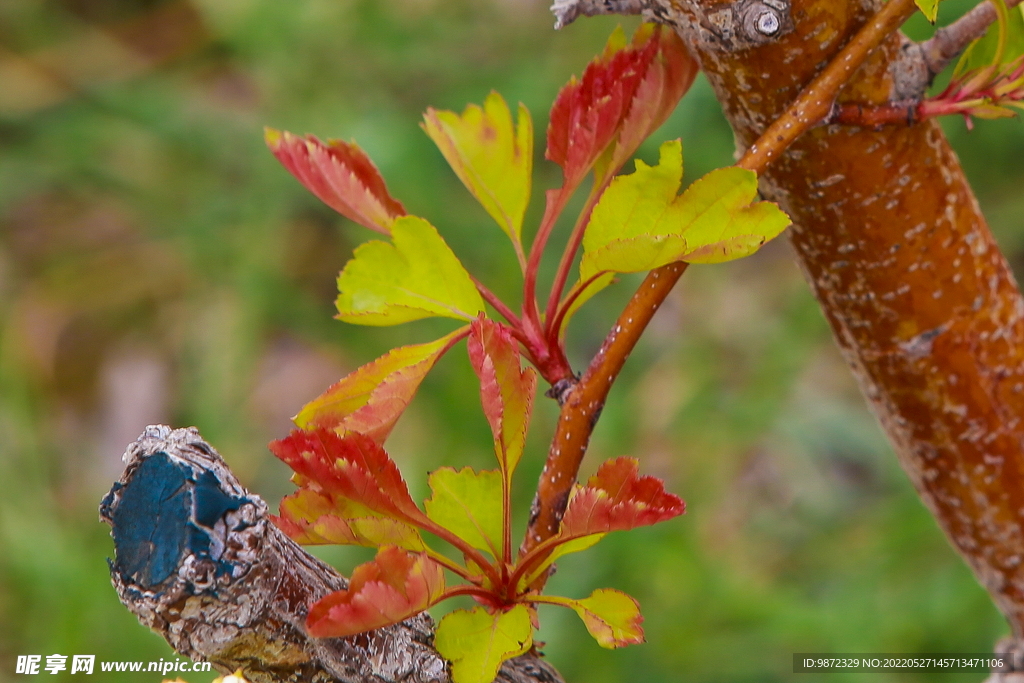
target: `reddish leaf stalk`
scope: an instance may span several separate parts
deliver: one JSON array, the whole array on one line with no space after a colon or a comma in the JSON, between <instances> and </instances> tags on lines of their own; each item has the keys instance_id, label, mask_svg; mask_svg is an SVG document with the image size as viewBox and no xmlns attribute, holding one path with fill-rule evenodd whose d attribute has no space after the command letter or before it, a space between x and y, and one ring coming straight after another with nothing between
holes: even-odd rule
<instances>
[{"instance_id":1,"label":"reddish leaf stalk","mask_svg":"<svg viewBox=\"0 0 1024 683\"><path fill-rule=\"evenodd\" d=\"M557 342L557 332L560 322L556 322L559 302L565 287L573 262L581 244L585 230L594 208L607 188L615 174L616 169L611 169L605 176L600 183L594 185L572 231L570 239L562 255L548 300L545 315L545 336L549 341L553 339Z\"/></svg>"}]
</instances>

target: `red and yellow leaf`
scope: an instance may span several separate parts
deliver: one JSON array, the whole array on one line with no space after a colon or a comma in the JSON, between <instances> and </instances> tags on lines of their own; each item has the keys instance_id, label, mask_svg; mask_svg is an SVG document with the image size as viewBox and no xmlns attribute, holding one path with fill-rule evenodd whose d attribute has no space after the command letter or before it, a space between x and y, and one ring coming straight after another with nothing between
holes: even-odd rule
<instances>
[{"instance_id":1,"label":"red and yellow leaf","mask_svg":"<svg viewBox=\"0 0 1024 683\"><path fill-rule=\"evenodd\" d=\"M559 537L569 539L650 525L673 518L685 512L685 503L678 497L665 491L663 482L655 477L638 475L638 462L635 458L622 457L604 462L594 476L589 479L586 486L578 488L571 499L562 520Z\"/></svg>"},{"instance_id":2,"label":"red and yellow leaf","mask_svg":"<svg viewBox=\"0 0 1024 683\"><path fill-rule=\"evenodd\" d=\"M313 136L302 137L270 128L265 128L265 138L268 146L280 162L308 189L326 204L348 218L378 232L388 235L395 218L407 214L402 204L391 197L377 168L356 144L332 139L325 144Z\"/></svg>"},{"instance_id":3,"label":"red and yellow leaf","mask_svg":"<svg viewBox=\"0 0 1024 683\"><path fill-rule=\"evenodd\" d=\"M602 174L615 171L633 152L642 140L661 124L693 81L697 67L673 32L659 27L643 26L635 34L632 45L627 46L620 28L613 33L603 53L589 64L580 80L573 79L560 92L551 110L547 139L546 158L562 166L564 177L563 189L573 190L601 156L610 150L614 160L603 164Z\"/></svg>"},{"instance_id":4,"label":"red and yellow leaf","mask_svg":"<svg viewBox=\"0 0 1024 683\"><path fill-rule=\"evenodd\" d=\"M522 369L518 343L507 328L499 323L481 317L473 321L468 342L469 355L474 369L480 380L482 405L494 436L495 449L504 475L509 481L522 455L537 382L536 372L531 368Z\"/></svg>"},{"instance_id":5,"label":"red and yellow leaf","mask_svg":"<svg viewBox=\"0 0 1024 683\"><path fill-rule=\"evenodd\" d=\"M382 444L414 396L421 382L437 360L459 339L464 336L468 328L464 327L433 342L396 348L374 361L359 368L332 386L322 395L305 405L293 419L296 425L302 429L319 428L332 429L342 434L349 431L362 433Z\"/></svg>"},{"instance_id":6,"label":"red and yellow leaf","mask_svg":"<svg viewBox=\"0 0 1024 683\"><path fill-rule=\"evenodd\" d=\"M574 610L579 616L590 633L601 646L607 648L616 648L628 645L643 643L645 639L642 627L643 618L638 604L634 598L620 591L612 589L597 589L587 599L575 600L558 596L545 596L544 602L566 606Z\"/></svg>"},{"instance_id":7,"label":"red and yellow leaf","mask_svg":"<svg viewBox=\"0 0 1024 683\"><path fill-rule=\"evenodd\" d=\"M380 548L374 561L358 566L354 571L347 590L338 591L323 598L311 607L306 622L307 629L313 637L345 637L400 622L426 609L441 599L445 588L443 569L424 553L411 553L392 546Z\"/></svg>"},{"instance_id":8,"label":"red and yellow leaf","mask_svg":"<svg viewBox=\"0 0 1024 683\"><path fill-rule=\"evenodd\" d=\"M416 552L427 550L418 529L411 525L393 518L376 513L345 498L304 488L284 498L280 505L281 517L273 517L274 522L293 540L302 544L316 545L331 544L376 547L390 545Z\"/></svg>"},{"instance_id":9,"label":"red and yellow leaf","mask_svg":"<svg viewBox=\"0 0 1024 683\"><path fill-rule=\"evenodd\" d=\"M517 604L507 611L490 614L482 606L467 610L455 610L444 617L437 628L434 644L440 654L450 661L453 683L493 683L502 662L526 652L532 645L532 626L529 608L522 604Z\"/></svg>"},{"instance_id":10,"label":"red and yellow leaf","mask_svg":"<svg viewBox=\"0 0 1024 683\"><path fill-rule=\"evenodd\" d=\"M514 125L508 105L498 93L492 91L482 106L469 105L461 116L451 111L439 111L431 108L426 112L422 126L438 147L460 180L502 228L520 251L522 222L530 197L533 150L533 127L528 110L521 104L518 110L518 122Z\"/></svg>"},{"instance_id":11,"label":"red and yellow leaf","mask_svg":"<svg viewBox=\"0 0 1024 683\"><path fill-rule=\"evenodd\" d=\"M361 505L374 512L407 522L418 523L426 519L412 499L396 465L381 446L365 435L352 432L343 437L330 430L315 429L311 430L293 430L289 436L270 444L271 451L298 474L302 485L316 491L345 498Z\"/></svg>"}]
</instances>

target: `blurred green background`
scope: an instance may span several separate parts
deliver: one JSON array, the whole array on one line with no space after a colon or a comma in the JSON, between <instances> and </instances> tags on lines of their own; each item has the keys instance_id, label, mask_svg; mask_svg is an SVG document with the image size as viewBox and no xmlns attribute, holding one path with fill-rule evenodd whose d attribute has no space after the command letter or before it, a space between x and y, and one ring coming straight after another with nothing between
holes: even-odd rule
<instances>
[{"instance_id":1,"label":"blurred green background","mask_svg":"<svg viewBox=\"0 0 1024 683\"><path fill-rule=\"evenodd\" d=\"M111 543L95 509L120 470L120 454L148 423L195 425L224 455L244 483L273 504L291 488L286 470L264 447L289 429L289 416L343 374L396 345L433 339L451 325L424 323L380 329L350 327L333 320L334 278L354 246L372 235L324 207L279 166L262 144L263 125L359 141L411 212L431 218L465 262L497 291L514 298L519 274L507 242L458 182L416 123L426 106L459 109L495 89L532 109L538 136L536 199L559 182L558 170L540 157L547 109L561 84L601 48L617 19L588 19L556 34L543 0L0 0L0 681L15 680L15 658L22 654L95 654L98 660L153 660L174 655L119 605L106 573ZM571 683L813 680L791 672L793 652L986 652L1007 628L916 497L859 394L782 239L748 260L691 270L655 321L614 391L595 435L587 472L604 458L631 453L689 502L688 514L670 523L608 539L594 550L563 562L552 589L578 597L605 585L628 590L645 608L648 644L615 652L600 650L570 612L542 611L545 650ZM460 350L441 361L388 445L416 492L423 493L425 472L443 464L489 466L490 440L468 363ZM986 212L1014 265L1024 264L1024 128L1020 120L984 122L969 136L959 120L946 122ZM683 137L689 179L732 161L732 137L706 84L700 80L664 128L641 152L650 162L661 139ZM626 278L582 312L570 330L576 363L594 351L635 281ZM556 410L542 398L517 493L525 512ZM980 674L876 674L871 681L981 680ZM367 553L341 550L324 554L346 572ZM157 682L157 674L95 674L101 680ZM943 4L952 16L965 4ZM833 673L835 683L859 677Z\"/></svg>"}]
</instances>

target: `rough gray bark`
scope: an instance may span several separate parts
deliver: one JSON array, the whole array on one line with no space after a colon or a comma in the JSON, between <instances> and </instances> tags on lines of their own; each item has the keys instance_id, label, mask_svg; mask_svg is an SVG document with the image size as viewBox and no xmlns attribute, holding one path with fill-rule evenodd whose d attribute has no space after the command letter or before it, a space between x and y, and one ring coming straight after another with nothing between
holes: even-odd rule
<instances>
[{"instance_id":1,"label":"rough gray bark","mask_svg":"<svg viewBox=\"0 0 1024 683\"><path fill-rule=\"evenodd\" d=\"M267 503L241 486L217 452L193 428L173 430L165 426L151 426L124 452L125 471L100 505L101 520L111 525L116 557L111 563L112 581L123 604L144 624L165 638L177 652L192 659L211 662L220 672L233 672L240 668L252 683L383 683L446 683L450 680L446 661L432 648L433 622L425 613L394 626L343 639L311 639L303 629L308 606L326 594L346 587L346 579L285 536L269 519ZM504 683L562 683L557 671L532 654L506 662L496 679Z\"/></svg>"}]
</instances>

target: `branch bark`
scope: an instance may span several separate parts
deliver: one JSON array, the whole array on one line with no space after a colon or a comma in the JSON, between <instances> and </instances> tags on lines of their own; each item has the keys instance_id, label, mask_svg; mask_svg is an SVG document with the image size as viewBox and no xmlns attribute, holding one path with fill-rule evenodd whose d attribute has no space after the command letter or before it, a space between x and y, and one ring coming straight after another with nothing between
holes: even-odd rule
<instances>
[{"instance_id":1,"label":"branch bark","mask_svg":"<svg viewBox=\"0 0 1024 683\"><path fill-rule=\"evenodd\" d=\"M789 234L801 265L864 394L886 432L905 471L949 538L1008 620L1018 643L1024 633L1024 422L1024 301L1007 263L995 243L957 159L937 124L931 121L903 128L876 130L823 126L804 134L768 166L761 178L762 194L779 203L795 220ZM857 0L795 0L783 3L794 30L760 45L738 47L731 37L743 27L722 22L724 3L713 0L652 0L644 15L675 26L699 59L733 128L739 151L747 150L872 16L879 4ZM838 101L882 105L900 98L900 60L908 41L897 32L887 37L844 89Z\"/></svg>"},{"instance_id":2,"label":"branch bark","mask_svg":"<svg viewBox=\"0 0 1024 683\"><path fill-rule=\"evenodd\" d=\"M956 157L937 124L928 122L906 128L875 130L820 127L799 138L762 176L762 193L781 204L795 221L790 236L802 267L828 319L838 344L887 434L905 471L949 538L1007 618L1017 638L1024 634L1024 452L1024 302L1008 265L994 241ZM665 14L693 45L733 127L739 149L747 148L811 78L872 14L860 1L795 0L791 9L797 31L769 44L745 51L727 51L693 34L709 3L705 0L664 0ZM892 73L904 39L893 33L849 82L840 99L878 104L888 102L896 85Z\"/></svg>"},{"instance_id":3,"label":"branch bark","mask_svg":"<svg viewBox=\"0 0 1024 683\"><path fill-rule=\"evenodd\" d=\"M448 664L433 648L433 622L426 613L390 627L343 639L318 639L307 636L304 626L308 607L319 598L348 585L342 576L290 540L269 520L267 503L241 486L217 452L194 430L151 425L124 453L125 472L101 503L100 518L111 526L116 558L110 563L112 581L121 601L141 622L162 636L178 653L198 661L207 661L224 674L241 669L252 683L448 683ZM502 683L563 683L558 673L538 657L530 653L505 663L496 679Z\"/></svg>"}]
</instances>

